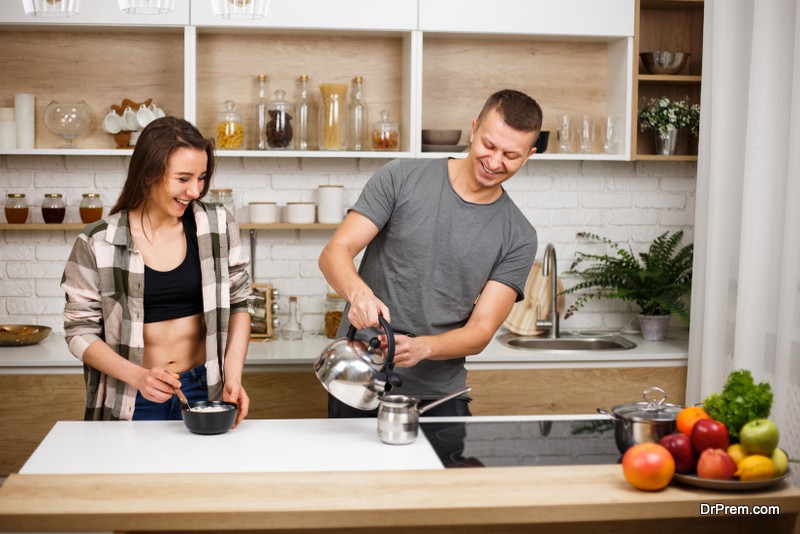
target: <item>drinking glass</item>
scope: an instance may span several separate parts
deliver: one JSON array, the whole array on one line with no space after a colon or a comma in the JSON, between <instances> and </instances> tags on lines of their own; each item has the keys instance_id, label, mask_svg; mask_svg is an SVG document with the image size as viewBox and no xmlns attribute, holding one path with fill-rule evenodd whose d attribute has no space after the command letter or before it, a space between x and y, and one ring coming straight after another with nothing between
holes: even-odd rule
<instances>
[{"instance_id":1,"label":"drinking glass","mask_svg":"<svg viewBox=\"0 0 800 534\"><path fill-rule=\"evenodd\" d=\"M574 141L574 126L576 121L576 117L565 115L560 115L558 118L558 124L557 135L560 146L560 151L563 153L568 153L572 151L572 145Z\"/></svg>"},{"instance_id":2,"label":"drinking glass","mask_svg":"<svg viewBox=\"0 0 800 534\"><path fill-rule=\"evenodd\" d=\"M620 116L615 115L613 116L607 116L603 117L603 122L601 126L601 130L604 152L607 154L614 154L619 153L619 144L622 131L621 129L622 119Z\"/></svg>"},{"instance_id":3,"label":"drinking glass","mask_svg":"<svg viewBox=\"0 0 800 534\"><path fill-rule=\"evenodd\" d=\"M579 130L579 140L581 153L587 154L592 152L595 136L595 121L593 116L589 115L583 115L580 117Z\"/></svg>"}]
</instances>

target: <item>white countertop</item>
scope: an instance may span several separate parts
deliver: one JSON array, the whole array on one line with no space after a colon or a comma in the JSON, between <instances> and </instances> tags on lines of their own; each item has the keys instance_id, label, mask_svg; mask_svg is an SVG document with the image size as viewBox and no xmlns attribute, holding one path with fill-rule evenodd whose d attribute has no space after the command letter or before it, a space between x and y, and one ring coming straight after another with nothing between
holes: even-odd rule
<instances>
[{"instance_id":1,"label":"white countertop","mask_svg":"<svg viewBox=\"0 0 800 534\"><path fill-rule=\"evenodd\" d=\"M514 349L501 344L495 337L481 354L467 357L467 368L471 370L488 369L578 368L617 367L686 367L688 355L688 331L672 331L666 340L659 342L646 342L637 334L622 335L638 344L636 348L628 350L567 352L549 352ZM0 374L82 374L82 364L69 351L62 335L52 334L39 344L21 347L0 347ZM250 343L245 369L249 372L280 371L301 371L308 370L316 358L331 341L323 336L309 335L298 341L277 340Z\"/></svg>"},{"instance_id":2,"label":"white countertop","mask_svg":"<svg viewBox=\"0 0 800 534\"><path fill-rule=\"evenodd\" d=\"M245 420L236 428L220 435L196 435L187 430L182 421L92 422L58 422L20 470L20 474L105 474L297 472L444 469L422 431L411 445L395 446L384 444L377 438L377 420L372 419L343 419Z\"/></svg>"}]
</instances>

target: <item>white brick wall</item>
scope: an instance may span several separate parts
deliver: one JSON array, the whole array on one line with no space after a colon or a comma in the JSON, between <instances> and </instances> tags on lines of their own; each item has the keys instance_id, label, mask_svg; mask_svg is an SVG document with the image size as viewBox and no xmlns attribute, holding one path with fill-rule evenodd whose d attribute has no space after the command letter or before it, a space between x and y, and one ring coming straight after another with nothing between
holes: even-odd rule
<instances>
[{"instance_id":1,"label":"white brick wall","mask_svg":"<svg viewBox=\"0 0 800 534\"><path fill-rule=\"evenodd\" d=\"M575 233L588 230L618 241L630 241L635 250L641 250L654 237L667 230L684 229L692 241L696 165L692 163L532 161L507 184L508 192L538 230L540 245L537 257L541 258L545 243L554 242L559 260L559 273L569 269L576 250L587 250L588 244L577 242ZM220 158L212 188L232 187L239 221L247 221L247 203L253 201L276 201L282 208L288 201L314 201L318 184L344 184L346 207L352 204L373 172L389 160L363 159ZM0 323L39 323L63 332L60 315L64 297L59 286L63 263L78 232L38 232L0 231ZM68 207L66 222L79 222L77 207L84 192L100 192L107 210L115 201L125 179L128 157L0 156L0 193L25 192L32 208L29 222L43 222L39 208L45 192L62 192ZM318 333L322 328L322 316L327 285L316 267L317 257L332 233L324 231L259 231L255 258L257 282L271 282L280 290L282 309L288 309L287 295L298 295L306 329ZM594 301L561 325L563 329L596 328L619 328L629 321L634 308L619 301ZM249 249L249 231L241 233L245 247Z\"/></svg>"}]
</instances>

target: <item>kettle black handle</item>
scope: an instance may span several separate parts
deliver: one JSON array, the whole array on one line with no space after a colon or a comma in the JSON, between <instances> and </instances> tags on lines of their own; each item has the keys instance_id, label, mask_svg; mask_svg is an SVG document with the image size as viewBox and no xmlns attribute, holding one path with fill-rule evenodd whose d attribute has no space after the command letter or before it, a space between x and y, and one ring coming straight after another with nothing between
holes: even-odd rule
<instances>
[{"instance_id":1,"label":"kettle black handle","mask_svg":"<svg viewBox=\"0 0 800 534\"><path fill-rule=\"evenodd\" d=\"M394 367L395 339L394 333L388 321L380 314L377 318L387 337L387 355L385 364L383 369L386 374L386 381L393 386L398 387L402 384L402 379L393 373ZM346 337L351 342L354 340L357 329L351 324L348 329Z\"/></svg>"}]
</instances>

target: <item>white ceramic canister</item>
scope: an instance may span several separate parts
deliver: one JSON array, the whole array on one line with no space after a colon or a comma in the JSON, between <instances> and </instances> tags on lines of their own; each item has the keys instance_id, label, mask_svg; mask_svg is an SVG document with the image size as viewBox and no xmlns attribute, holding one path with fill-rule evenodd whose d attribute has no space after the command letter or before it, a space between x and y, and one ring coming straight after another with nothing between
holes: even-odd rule
<instances>
[{"instance_id":1,"label":"white ceramic canister","mask_svg":"<svg viewBox=\"0 0 800 534\"><path fill-rule=\"evenodd\" d=\"M16 144L17 134L17 128L16 121L10 120L0 120L0 149L13 149L17 148Z\"/></svg>"},{"instance_id":2,"label":"white ceramic canister","mask_svg":"<svg viewBox=\"0 0 800 534\"><path fill-rule=\"evenodd\" d=\"M318 219L319 223L328 224L334 224L342 222L343 218L343 209L344 189L342 185L320 185L318 188Z\"/></svg>"},{"instance_id":3,"label":"white ceramic canister","mask_svg":"<svg viewBox=\"0 0 800 534\"><path fill-rule=\"evenodd\" d=\"M251 223L266 224L277 223L277 206L275 202L251 202L248 207L249 211L249 219Z\"/></svg>"},{"instance_id":4,"label":"white ceramic canister","mask_svg":"<svg viewBox=\"0 0 800 534\"><path fill-rule=\"evenodd\" d=\"M315 222L315 204L312 202L287 202L287 222L291 224L311 224Z\"/></svg>"}]
</instances>

